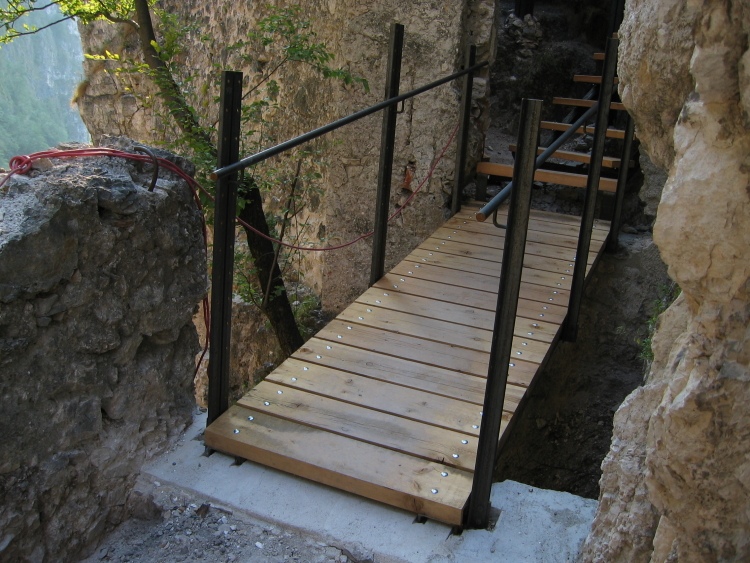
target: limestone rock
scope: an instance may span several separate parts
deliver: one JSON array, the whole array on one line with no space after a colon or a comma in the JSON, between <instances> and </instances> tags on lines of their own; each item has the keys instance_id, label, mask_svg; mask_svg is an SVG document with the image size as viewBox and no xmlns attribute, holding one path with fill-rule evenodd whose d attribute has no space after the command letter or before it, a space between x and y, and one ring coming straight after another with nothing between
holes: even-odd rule
<instances>
[{"instance_id":1,"label":"limestone rock","mask_svg":"<svg viewBox=\"0 0 750 563\"><path fill-rule=\"evenodd\" d=\"M146 190L152 173L131 162L107 157L79 159L53 159L51 169L12 178L0 194L0 376L0 432L5 439L0 467L0 557L3 561L67 561L124 517L124 503L142 463L165 449L191 419L193 362L197 346L196 332L190 317L206 289L206 261L200 218L187 185L163 169L154 192ZM132 149L132 143L120 139L117 148Z\"/></svg>"},{"instance_id":2,"label":"limestone rock","mask_svg":"<svg viewBox=\"0 0 750 563\"><path fill-rule=\"evenodd\" d=\"M750 75L747 37L750 32L750 6L745 2L725 3L643 0L628 4L622 44L621 92L638 120L639 135L653 158L670 169L654 227L654 239L671 275L684 293L660 319L654 341L654 361L646 383L625 402L616 416L613 445L603 467L602 502L583 554L583 561L737 561L750 559L750 417L746 408L750 395L750 135L747 104Z\"/></svg>"}]
</instances>

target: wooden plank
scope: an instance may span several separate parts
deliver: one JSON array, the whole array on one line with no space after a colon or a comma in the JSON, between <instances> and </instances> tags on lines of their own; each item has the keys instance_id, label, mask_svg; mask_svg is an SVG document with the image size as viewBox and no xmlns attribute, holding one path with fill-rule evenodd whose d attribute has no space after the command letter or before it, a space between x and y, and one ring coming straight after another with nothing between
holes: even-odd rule
<instances>
[{"instance_id":1,"label":"wooden plank","mask_svg":"<svg viewBox=\"0 0 750 563\"><path fill-rule=\"evenodd\" d=\"M316 338L341 343L361 349L390 355L442 368L480 376L486 376L490 354L464 348L437 343L357 325L351 325L336 319L316 334Z\"/></svg>"},{"instance_id":2,"label":"wooden plank","mask_svg":"<svg viewBox=\"0 0 750 563\"><path fill-rule=\"evenodd\" d=\"M529 254L565 259L574 255L577 247L577 238L573 236L548 233L529 229L527 233L527 240L528 244L526 248ZM476 244L493 248L504 248L505 230L496 228L492 235L483 234L479 236L469 229L462 229L440 228L435 231L432 236L443 241L452 241L460 243Z\"/></svg>"},{"instance_id":3,"label":"wooden plank","mask_svg":"<svg viewBox=\"0 0 750 563\"><path fill-rule=\"evenodd\" d=\"M601 75L574 75L573 81L577 83L600 84L602 83L602 79ZM615 76L613 84L619 84L619 78ZM603 55L601 59L603 61Z\"/></svg>"},{"instance_id":4,"label":"wooden plank","mask_svg":"<svg viewBox=\"0 0 750 563\"><path fill-rule=\"evenodd\" d=\"M590 164L590 153L584 153L572 151L561 150L557 150L550 156L554 158L587 164ZM621 159L604 155L602 161L602 166L608 168L619 168ZM517 152L517 146L514 144L510 144L509 147L510 152L515 153ZM537 150L537 154L541 154L548 149L545 147L539 147Z\"/></svg>"},{"instance_id":5,"label":"wooden plank","mask_svg":"<svg viewBox=\"0 0 750 563\"><path fill-rule=\"evenodd\" d=\"M605 53L601 52L602 53L597 52L599 53L594 53L592 56L593 60L598 61L604 61L605 57Z\"/></svg>"},{"instance_id":6,"label":"wooden plank","mask_svg":"<svg viewBox=\"0 0 750 563\"><path fill-rule=\"evenodd\" d=\"M529 223L528 238L534 242L570 248L576 248L579 231L579 227L577 226L544 221L535 221ZM489 242L489 246L498 246L498 239L505 239L505 229L494 227L490 221L484 223L474 220L470 223L453 228L445 228L439 229L433 233L433 237L447 239L446 235L465 233L462 237L473 237L468 242L481 242L483 245L485 240ZM592 232L592 240L603 241L608 237L608 231L595 228ZM507 223L507 209L504 207L498 210L498 222ZM485 230L489 224L493 230L491 234L486 234ZM452 238L462 243L465 239L458 237Z\"/></svg>"},{"instance_id":7,"label":"wooden plank","mask_svg":"<svg viewBox=\"0 0 750 563\"><path fill-rule=\"evenodd\" d=\"M395 310L416 315L427 316L431 315L434 319L447 321L457 324L480 328L486 330L492 330L494 325L494 311L473 308L451 303L441 302L439 307L435 307L434 301L423 296L395 294L392 299L378 305L374 302L379 299L380 294L377 288L372 288L357 299L357 302L368 307L385 309L389 311ZM521 336L528 336L540 341L552 343L560 326L552 323L535 323L540 326L533 327L531 319L517 318L514 334ZM562 298L568 299L567 291ZM483 386L481 392L483 397Z\"/></svg>"},{"instance_id":8,"label":"wooden plank","mask_svg":"<svg viewBox=\"0 0 750 563\"><path fill-rule=\"evenodd\" d=\"M434 245L424 244L419 246L425 250L432 250L452 254L456 254L455 249L461 246L461 248L482 246L490 251L504 248L505 237L497 236L491 241L488 236L481 240L462 237L448 238L452 236L447 234L446 238L441 238L441 233L435 233L430 240L434 241ZM549 258L566 261L575 256L575 249L570 247L554 245L527 240L526 247L526 258L537 257ZM499 258L502 260L502 253ZM459 239L463 238L464 242Z\"/></svg>"},{"instance_id":9,"label":"wooden plank","mask_svg":"<svg viewBox=\"0 0 750 563\"><path fill-rule=\"evenodd\" d=\"M489 353L491 349L492 331L479 329L470 330L469 328L447 322L394 311L387 311L387 316L382 309L375 309L355 303L343 311L337 318L348 323L357 324L445 344ZM513 337L513 353L523 357L528 361L542 363L549 349L548 343L540 342L534 339L525 337Z\"/></svg>"},{"instance_id":10,"label":"wooden plank","mask_svg":"<svg viewBox=\"0 0 750 563\"><path fill-rule=\"evenodd\" d=\"M541 182L558 184L573 187L585 188L587 181L587 175L575 174L551 170L537 169L534 173L534 180ZM513 178L513 165L484 162L479 162L477 165L477 173L508 178ZM617 181L614 179L601 177L598 190L612 193L616 191Z\"/></svg>"},{"instance_id":11,"label":"wooden plank","mask_svg":"<svg viewBox=\"0 0 750 563\"><path fill-rule=\"evenodd\" d=\"M484 398L485 378L431 366L387 355L374 353L362 354L361 350L340 344L312 338L294 353L292 357L301 361L323 366L350 373L415 389L420 389L428 393L449 397L482 406ZM514 380L512 384L525 386L529 385L529 380Z\"/></svg>"},{"instance_id":12,"label":"wooden plank","mask_svg":"<svg viewBox=\"0 0 750 563\"><path fill-rule=\"evenodd\" d=\"M529 232L541 232L552 233L575 238L577 240L580 229L580 220L574 216L565 216L577 220L577 222L565 222L552 220L545 217L535 217L533 213L539 213L541 212L532 212L532 217L529 224ZM502 233L503 229L499 229L493 225L491 221L483 222L476 221L476 217L472 217L472 221L455 226L453 230L467 230L485 236L486 229L490 228L504 236ZM608 236L609 230L609 222L599 220L595 220L594 227L592 230L592 240L605 241ZM498 211L498 221L502 223L507 222L507 207L501 207Z\"/></svg>"},{"instance_id":13,"label":"wooden plank","mask_svg":"<svg viewBox=\"0 0 750 563\"><path fill-rule=\"evenodd\" d=\"M542 121L540 127L543 129L559 131L566 131L570 128L570 124L546 121ZM609 138L624 139L624 130L612 128L607 128L606 133L606 137ZM595 128L592 124L588 126L581 126L575 131L580 134L586 134L593 135Z\"/></svg>"},{"instance_id":14,"label":"wooden plank","mask_svg":"<svg viewBox=\"0 0 750 563\"><path fill-rule=\"evenodd\" d=\"M453 241L449 242L431 237L417 248L421 251L426 252L428 257L441 253L459 256L466 256L489 261L502 262L502 247L496 248L488 247L475 244L467 244ZM572 249L565 249L571 258L565 259L561 257L551 257L529 253L524 260L524 267L558 273L563 273L569 268L568 264L575 253ZM595 252L589 252L587 263L591 263L596 254ZM534 243L529 243L529 247L539 251L539 246ZM429 258L419 258L424 262L430 262Z\"/></svg>"},{"instance_id":15,"label":"wooden plank","mask_svg":"<svg viewBox=\"0 0 750 563\"><path fill-rule=\"evenodd\" d=\"M418 248L411 253L406 259L414 263L413 269L407 271L415 272L426 264L431 264L450 269L460 269L460 266L466 266L467 271L475 271L482 274L500 276L501 263L497 262L458 255L426 251ZM525 299L525 289L532 289L529 285L540 285L555 290L569 290L571 282L573 266L573 262L562 261L558 272L542 269L543 263L538 269L526 265L522 272L522 284L521 289L522 299ZM391 283L398 285L398 277L391 279ZM591 260L587 266L587 272L592 266L593 262ZM592 251L589 256L596 256Z\"/></svg>"},{"instance_id":16,"label":"wooden plank","mask_svg":"<svg viewBox=\"0 0 750 563\"><path fill-rule=\"evenodd\" d=\"M390 273L400 281L411 278L430 281L443 284L469 288L474 290L485 291L492 294L496 294L499 287L499 273L493 276L484 274L480 274L448 268L433 264L418 264L419 268L405 261L394 268ZM545 303L554 303L566 307L569 300L569 292L560 288L546 287L536 284L522 283L520 294L521 299ZM443 303L435 303L433 307L438 310Z\"/></svg>"},{"instance_id":17,"label":"wooden plank","mask_svg":"<svg viewBox=\"0 0 750 563\"><path fill-rule=\"evenodd\" d=\"M461 303L466 306L494 311L496 307L496 294L452 286L425 280L414 279L408 284L402 284L397 291L392 288L393 274L388 274L372 286L382 290L382 295L375 301L388 302L397 292L419 296L428 295L433 299L453 303ZM520 298L518 305L518 315L530 319L538 320L542 318L546 322L561 324L568 308L555 305L546 305L540 302ZM478 373L479 376L485 373Z\"/></svg>"},{"instance_id":18,"label":"wooden plank","mask_svg":"<svg viewBox=\"0 0 750 563\"><path fill-rule=\"evenodd\" d=\"M596 100L589 100L561 97L553 97L553 104L575 107L580 107L591 108L596 102ZM617 111L625 111L625 108L623 104L619 102L610 102L610 109Z\"/></svg>"},{"instance_id":19,"label":"wooden plank","mask_svg":"<svg viewBox=\"0 0 750 563\"><path fill-rule=\"evenodd\" d=\"M308 393L298 388L279 385L274 381L265 380L238 401L238 405L257 412L262 412L304 425L418 457L468 471L474 471L477 435L470 435L391 415L335 400L323 395ZM275 378L281 378L283 374L277 374Z\"/></svg>"},{"instance_id":20,"label":"wooden plank","mask_svg":"<svg viewBox=\"0 0 750 563\"><path fill-rule=\"evenodd\" d=\"M381 418L390 420L389 415L472 436L478 436L478 429L473 429L473 425L479 425L481 408L477 405L438 395L434 395L403 387L397 385L331 369L327 367L292 359L289 363L285 362L265 380L270 383L283 384L312 394L324 396L337 401L355 405L370 412L365 416L377 418L377 411L386 416ZM524 387L512 386L515 390L505 403L508 412L513 413L524 391ZM391 431L396 432L395 426L391 426ZM240 404L244 404L244 399L240 399ZM395 425L399 421L391 420ZM343 409L343 404L337 407ZM302 371L305 366L308 370Z\"/></svg>"},{"instance_id":21,"label":"wooden plank","mask_svg":"<svg viewBox=\"0 0 750 563\"><path fill-rule=\"evenodd\" d=\"M323 431L313 431L308 427L234 405L205 430L205 442L208 447L346 491L454 525L460 525L472 484L471 473L390 450ZM246 420L252 414L253 421Z\"/></svg>"},{"instance_id":22,"label":"wooden plank","mask_svg":"<svg viewBox=\"0 0 750 563\"><path fill-rule=\"evenodd\" d=\"M319 332L317 337L330 342L339 342L353 347L388 355L477 376L486 377L488 367L489 355L484 353L418 339L402 335L394 335L384 331L333 321L330 325ZM519 359L510 365L515 381L532 381L539 364L524 359Z\"/></svg>"}]
</instances>

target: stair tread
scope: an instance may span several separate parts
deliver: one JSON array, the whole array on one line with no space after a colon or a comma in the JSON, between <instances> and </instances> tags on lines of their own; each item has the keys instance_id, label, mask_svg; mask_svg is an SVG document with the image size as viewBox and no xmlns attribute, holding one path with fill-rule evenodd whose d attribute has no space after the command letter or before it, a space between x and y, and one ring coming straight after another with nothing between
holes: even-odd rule
<instances>
[{"instance_id":1,"label":"stair tread","mask_svg":"<svg viewBox=\"0 0 750 563\"><path fill-rule=\"evenodd\" d=\"M602 79L601 75L574 75L573 80L574 82L579 83L600 84L602 83ZM614 80L614 84L619 84L619 78L615 76Z\"/></svg>"},{"instance_id":2,"label":"stair tread","mask_svg":"<svg viewBox=\"0 0 750 563\"><path fill-rule=\"evenodd\" d=\"M534 180L542 182L559 184L574 187L580 187L585 188L587 183L587 175L541 169L537 169L534 174ZM477 173L485 174L503 177L512 178L513 174L513 165L492 163L490 162L480 162L477 166ZM599 190L607 192L616 192L617 180L609 178L600 178Z\"/></svg>"},{"instance_id":3,"label":"stair tread","mask_svg":"<svg viewBox=\"0 0 750 563\"><path fill-rule=\"evenodd\" d=\"M553 153L552 157L564 160L568 160L578 162L589 164L590 162L590 153L586 153L563 150L558 150ZM602 162L602 167L613 168L618 168L620 165L620 159L618 158L608 156L604 156ZM514 144L509 144L509 150L514 153L517 152L517 146ZM543 153L548 147L538 147L537 154Z\"/></svg>"},{"instance_id":4,"label":"stair tread","mask_svg":"<svg viewBox=\"0 0 750 563\"><path fill-rule=\"evenodd\" d=\"M570 124L547 121L541 121L540 127L544 129L559 131L565 131L570 128ZM606 134L608 138L612 138L623 139L624 137L625 131L621 129L607 128L607 133ZM578 127L580 128L576 131L581 134L594 134L595 128L593 125Z\"/></svg>"},{"instance_id":5,"label":"stair tread","mask_svg":"<svg viewBox=\"0 0 750 563\"><path fill-rule=\"evenodd\" d=\"M597 102L594 100L589 100L561 97L553 97L553 104L590 108ZM624 105L620 102L611 102L610 107L612 110L625 111Z\"/></svg>"}]
</instances>

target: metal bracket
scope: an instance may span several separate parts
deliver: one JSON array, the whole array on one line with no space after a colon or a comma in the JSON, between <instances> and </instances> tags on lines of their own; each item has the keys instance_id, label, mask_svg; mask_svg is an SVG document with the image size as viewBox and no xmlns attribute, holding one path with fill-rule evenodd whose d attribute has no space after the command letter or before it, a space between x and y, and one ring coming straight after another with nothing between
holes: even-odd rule
<instances>
[{"instance_id":1,"label":"metal bracket","mask_svg":"<svg viewBox=\"0 0 750 563\"><path fill-rule=\"evenodd\" d=\"M159 170L159 165L158 160L154 153L145 146L137 145L133 147L134 151L148 155L151 159L153 165L153 169L151 183L148 191L153 192L158 178Z\"/></svg>"},{"instance_id":2,"label":"metal bracket","mask_svg":"<svg viewBox=\"0 0 750 563\"><path fill-rule=\"evenodd\" d=\"M507 229L507 225L501 224L499 224L497 220L497 216L499 208L496 208L493 213L493 223L495 227L508 230Z\"/></svg>"}]
</instances>

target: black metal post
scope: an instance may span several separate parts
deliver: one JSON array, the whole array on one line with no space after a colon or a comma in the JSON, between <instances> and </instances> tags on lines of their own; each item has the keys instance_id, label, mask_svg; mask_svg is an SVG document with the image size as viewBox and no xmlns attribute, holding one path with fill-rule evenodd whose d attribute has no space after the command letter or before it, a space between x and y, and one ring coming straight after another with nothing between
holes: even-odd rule
<instances>
[{"instance_id":1,"label":"black metal post","mask_svg":"<svg viewBox=\"0 0 750 563\"><path fill-rule=\"evenodd\" d=\"M381 146L377 193L370 281L370 285L376 283L384 274L387 233L387 226L395 144L397 109L396 105L390 105L384 111L381 138ZM398 96L399 92L404 32L404 25L394 23L391 27L390 38L390 44L385 95L386 100Z\"/></svg>"},{"instance_id":2,"label":"black metal post","mask_svg":"<svg viewBox=\"0 0 750 563\"><path fill-rule=\"evenodd\" d=\"M615 202L607 245L608 252L614 252L618 250L619 244L618 239L621 226L621 219L624 195L628 178L631 155L632 144L634 133L634 122L631 116L628 114L626 124L619 172L615 196Z\"/></svg>"},{"instance_id":3,"label":"black metal post","mask_svg":"<svg viewBox=\"0 0 750 563\"><path fill-rule=\"evenodd\" d=\"M585 197L578 242L569 303L567 315L563 326L562 337L565 341L573 342L577 339L578 322L587 268L587 262L594 220L596 200L601 173L603 153L616 67L618 40L614 38L609 38L607 43L598 108Z\"/></svg>"},{"instance_id":4,"label":"black metal post","mask_svg":"<svg viewBox=\"0 0 750 563\"><path fill-rule=\"evenodd\" d=\"M217 182L215 206L211 301L210 341L208 414L207 425L212 422L228 409L232 306L232 295L237 187L237 171L229 175L221 177ZM225 71L222 74L218 154L218 167L226 166L238 160L241 117L242 73Z\"/></svg>"},{"instance_id":5,"label":"black metal post","mask_svg":"<svg viewBox=\"0 0 750 563\"><path fill-rule=\"evenodd\" d=\"M461 100L462 110L457 142L457 148L451 209L451 215L455 215L461 209L461 197L464 185L468 143L468 135L470 126L473 80L473 74L470 73L464 76L464 81ZM467 54L466 68L470 68L474 66L476 62L476 47L471 45Z\"/></svg>"},{"instance_id":6,"label":"black metal post","mask_svg":"<svg viewBox=\"0 0 750 563\"><path fill-rule=\"evenodd\" d=\"M511 201L502 263L500 283L484 403L475 470L467 518L467 526L471 528L486 528L489 522L491 485L496 459L516 313L519 295L531 201L531 191L540 121L542 101L525 99L522 103L517 159L515 164L513 182L515 187Z\"/></svg>"}]
</instances>

